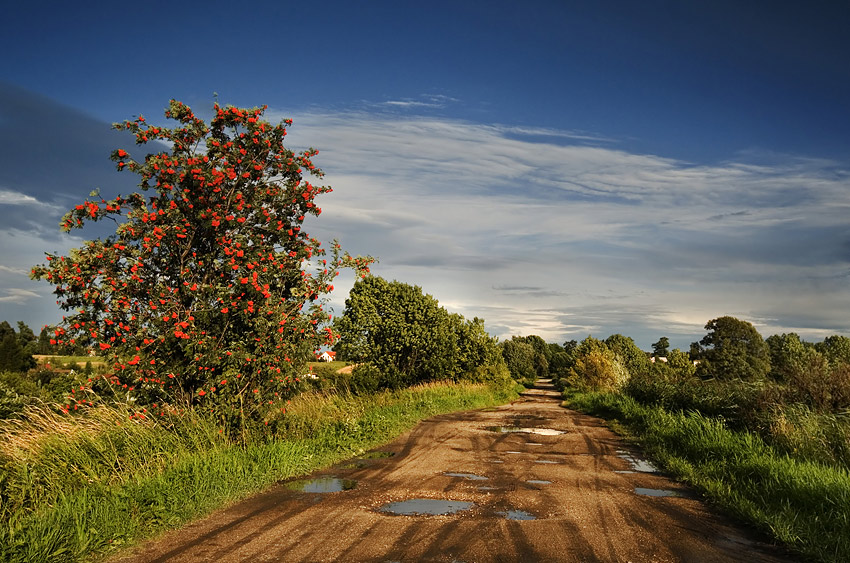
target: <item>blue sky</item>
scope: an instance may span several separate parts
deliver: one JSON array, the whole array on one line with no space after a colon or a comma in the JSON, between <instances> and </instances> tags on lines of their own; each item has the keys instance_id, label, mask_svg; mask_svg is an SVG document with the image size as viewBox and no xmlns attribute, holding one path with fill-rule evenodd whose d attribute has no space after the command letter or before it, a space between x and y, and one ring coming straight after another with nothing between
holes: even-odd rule
<instances>
[{"instance_id":1,"label":"blue sky","mask_svg":"<svg viewBox=\"0 0 850 563\"><path fill-rule=\"evenodd\" d=\"M204 116L216 92L221 103L242 106L269 105L268 117L295 119L289 136L294 147L315 146L333 192L321 204L325 212L307 231L327 240L337 236L350 251L379 256L376 274L421 286L451 311L484 318L492 335L538 334L552 342L623 332L646 349L663 334L680 348L701 337L707 320L727 313L753 322L763 335L794 331L811 340L850 332L850 224L850 44L845 29L850 7L840 2L512 2L262 2L29 4L7 7L0 86L0 320L24 320L36 329L62 318L46 285L29 281L25 273L48 251L67 250L81 241L58 233L58 217L97 186L106 195L133 190L132 177L115 173L107 154L114 148L134 149L131 139L111 131L108 124L139 114L158 122L170 97L180 99ZM331 296L340 311L350 279Z\"/></svg>"}]
</instances>

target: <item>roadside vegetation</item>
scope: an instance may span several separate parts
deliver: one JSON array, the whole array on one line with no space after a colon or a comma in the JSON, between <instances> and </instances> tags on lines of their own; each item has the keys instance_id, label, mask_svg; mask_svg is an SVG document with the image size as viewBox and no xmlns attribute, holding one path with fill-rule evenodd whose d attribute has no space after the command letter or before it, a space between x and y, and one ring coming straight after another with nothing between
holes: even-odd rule
<instances>
[{"instance_id":1,"label":"roadside vegetation","mask_svg":"<svg viewBox=\"0 0 850 563\"><path fill-rule=\"evenodd\" d=\"M114 405L97 405L76 417L49 408L28 408L23 417L0 424L0 558L4 561L78 561L178 526L224 505L267 488L276 482L332 464L383 444L427 417L452 411L487 407L506 402L515 396L511 387L466 382L422 384L414 387L357 396L344 393L306 392L292 398L285 409L266 426L253 428L247 439L236 442L223 433L218 420L195 409L159 418L129 418L135 410Z\"/></svg>"},{"instance_id":2,"label":"roadside vegetation","mask_svg":"<svg viewBox=\"0 0 850 563\"><path fill-rule=\"evenodd\" d=\"M71 561L83 559L176 526L279 481L338 461L389 441L424 417L456 410L491 406L514 398L516 386L495 339L484 332L483 321L450 314L417 287L370 276L371 256L350 256L336 240L328 248L303 230L305 219L321 215L317 200L333 189L312 184L307 177L323 177L312 148L296 153L282 144L292 120L272 124L262 118L266 108L213 107L212 120L205 122L183 103L171 99L164 117L177 122L173 129L150 123L142 116L113 125L135 139L136 150L116 149L110 156L119 172L138 175L140 191L106 201L96 190L63 217L60 228L67 232L101 221L114 226L113 234L85 241L67 255L45 254L46 263L33 267L30 277L50 284L65 315L59 326L43 328L38 337L24 323L0 325L0 561ZM358 282L342 319L333 324L327 298L341 269L352 269ZM339 342L344 368L316 363L320 352ZM366 306L378 288L396 299L376 317Z\"/></svg>"},{"instance_id":3,"label":"roadside vegetation","mask_svg":"<svg viewBox=\"0 0 850 563\"><path fill-rule=\"evenodd\" d=\"M570 407L618 422L660 467L696 488L711 502L810 559L821 561L850 561L850 345L850 338L835 335L817 343L805 343L795 334L776 335L764 340L750 323L730 317L721 317L706 324L707 335L687 352L669 350L666 337L655 343L653 353L642 353L629 338L617 334L603 341L592 338L565 345L571 360L555 377Z\"/></svg>"}]
</instances>

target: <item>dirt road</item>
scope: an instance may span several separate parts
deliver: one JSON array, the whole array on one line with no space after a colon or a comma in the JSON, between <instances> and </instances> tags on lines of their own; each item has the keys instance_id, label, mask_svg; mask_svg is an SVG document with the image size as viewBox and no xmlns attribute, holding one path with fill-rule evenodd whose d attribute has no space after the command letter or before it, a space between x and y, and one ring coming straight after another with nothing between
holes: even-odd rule
<instances>
[{"instance_id":1,"label":"dirt road","mask_svg":"<svg viewBox=\"0 0 850 563\"><path fill-rule=\"evenodd\" d=\"M751 563L789 560L712 513L685 488L654 472L597 419L561 408L558 394L544 383L509 406L431 418L379 451L310 477L316 480L287 483L142 546L117 561L159 562L232 561L470 561L594 561L615 562L680 561L687 562L746 561Z\"/></svg>"}]
</instances>

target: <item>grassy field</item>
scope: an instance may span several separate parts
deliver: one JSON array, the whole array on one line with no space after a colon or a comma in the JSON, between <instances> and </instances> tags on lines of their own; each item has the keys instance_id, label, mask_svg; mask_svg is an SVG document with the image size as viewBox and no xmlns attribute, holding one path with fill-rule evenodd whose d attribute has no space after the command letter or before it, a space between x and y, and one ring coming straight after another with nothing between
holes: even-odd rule
<instances>
[{"instance_id":1,"label":"grassy field","mask_svg":"<svg viewBox=\"0 0 850 563\"><path fill-rule=\"evenodd\" d=\"M567 391L567 402L570 407L618 422L638 441L655 463L679 479L690 484L712 501L743 521L751 524L808 558L823 562L850 561L850 473L844 467L796 459L769 446L754 433L730 431L721 419L705 417L697 413L670 412L660 407L642 405L630 397L613 393L582 393Z\"/></svg>"},{"instance_id":2,"label":"grassy field","mask_svg":"<svg viewBox=\"0 0 850 563\"><path fill-rule=\"evenodd\" d=\"M65 416L49 410L29 409L24 419L3 421L0 430L0 561L77 561L108 552L199 517L219 507L262 490L280 480L310 472L387 442L424 418L446 412L492 406L515 398L514 389L467 383L451 384L445 383L361 396L307 393L293 399L272 437L257 429L244 447L228 442L213 420L192 412L165 420L130 420L128 410L105 406L93 408L83 416Z\"/></svg>"},{"instance_id":3,"label":"grassy field","mask_svg":"<svg viewBox=\"0 0 850 563\"><path fill-rule=\"evenodd\" d=\"M92 366L105 365L104 359L97 356L65 356L43 355L32 355L39 365L43 365L48 364L52 367L61 369L66 368L75 363L81 367L85 366L86 362L91 362Z\"/></svg>"}]
</instances>

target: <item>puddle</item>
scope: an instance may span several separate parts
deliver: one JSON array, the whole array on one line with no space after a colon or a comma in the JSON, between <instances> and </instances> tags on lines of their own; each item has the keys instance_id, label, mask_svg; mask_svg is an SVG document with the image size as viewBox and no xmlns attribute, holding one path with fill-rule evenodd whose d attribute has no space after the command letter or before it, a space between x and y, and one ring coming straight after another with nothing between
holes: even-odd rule
<instances>
[{"instance_id":1,"label":"puddle","mask_svg":"<svg viewBox=\"0 0 850 563\"><path fill-rule=\"evenodd\" d=\"M614 473L621 474L634 474L638 472L631 470L630 470L615 470Z\"/></svg>"},{"instance_id":2,"label":"puddle","mask_svg":"<svg viewBox=\"0 0 850 563\"><path fill-rule=\"evenodd\" d=\"M357 457L360 459L380 459L392 457L396 454L394 452L378 451L369 452Z\"/></svg>"},{"instance_id":3,"label":"puddle","mask_svg":"<svg viewBox=\"0 0 850 563\"><path fill-rule=\"evenodd\" d=\"M486 460L490 463L494 463L499 464L504 463L504 461L499 459L493 459L489 460Z\"/></svg>"},{"instance_id":4,"label":"puddle","mask_svg":"<svg viewBox=\"0 0 850 563\"><path fill-rule=\"evenodd\" d=\"M495 487L489 486L479 486L477 489L481 491L488 491L495 490Z\"/></svg>"},{"instance_id":5,"label":"puddle","mask_svg":"<svg viewBox=\"0 0 850 563\"><path fill-rule=\"evenodd\" d=\"M310 493L329 493L350 490L356 488L357 480L341 479L333 477L323 477L319 478L306 480L298 480L284 483L285 487L294 491Z\"/></svg>"},{"instance_id":6,"label":"puddle","mask_svg":"<svg viewBox=\"0 0 850 563\"><path fill-rule=\"evenodd\" d=\"M533 446L541 446L544 444L540 443L532 442L527 442L526 445Z\"/></svg>"},{"instance_id":7,"label":"puddle","mask_svg":"<svg viewBox=\"0 0 850 563\"><path fill-rule=\"evenodd\" d=\"M551 481L547 480L532 479L526 481L527 483L537 485L547 485L551 484Z\"/></svg>"},{"instance_id":8,"label":"puddle","mask_svg":"<svg viewBox=\"0 0 850 563\"><path fill-rule=\"evenodd\" d=\"M450 472L446 472L445 475L453 477L458 477L470 480L488 480L488 477L478 475L470 473Z\"/></svg>"},{"instance_id":9,"label":"puddle","mask_svg":"<svg viewBox=\"0 0 850 563\"><path fill-rule=\"evenodd\" d=\"M502 512L498 512L496 513L504 517L509 520L534 520L537 518L531 514L524 511L518 510L509 510Z\"/></svg>"},{"instance_id":10,"label":"puddle","mask_svg":"<svg viewBox=\"0 0 850 563\"><path fill-rule=\"evenodd\" d=\"M387 504L380 507L379 511L400 515L448 515L471 509L475 504L471 502L435 499L417 498Z\"/></svg>"},{"instance_id":11,"label":"puddle","mask_svg":"<svg viewBox=\"0 0 850 563\"><path fill-rule=\"evenodd\" d=\"M629 452L621 450L617 450L616 452L619 457L629 462L633 471L648 473L657 473L658 469L650 463L634 456Z\"/></svg>"},{"instance_id":12,"label":"puddle","mask_svg":"<svg viewBox=\"0 0 850 563\"><path fill-rule=\"evenodd\" d=\"M644 488L636 487L634 490L635 493L640 495L656 497L684 497L683 493L672 490L658 489Z\"/></svg>"},{"instance_id":13,"label":"puddle","mask_svg":"<svg viewBox=\"0 0 850 563\"><path fill-rule=\"evenodd\" d=\"M493 426L485 428L489 431L503 433L526 433L539 435L552 436L564 434L566 432L549 428L522 427Z\"/></svg>"},{"instance_id":14,"label":"puddle","mask_svg":"<svg viewBox=\"0 0 850 563\"><path fill-rule=\"evenodd\" d=\"M553 460L536 460L533 462L543 464L556 464L560 463L560 462Z\"/></svg>"},{"instance_id":15,"label":"puddle","mask_svg":"<svg viewBox=\"0 0 850 563\"><path fill-rule=\"evenodd\" d=\"M521 454L524 452L516 451L507 451L504 453L513 454Z\"/></svg>"}]
</instances>

